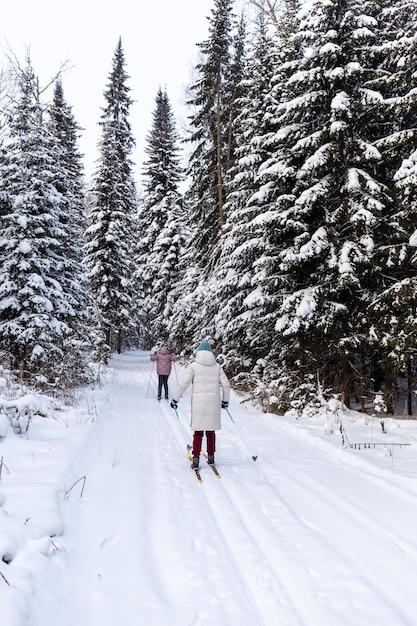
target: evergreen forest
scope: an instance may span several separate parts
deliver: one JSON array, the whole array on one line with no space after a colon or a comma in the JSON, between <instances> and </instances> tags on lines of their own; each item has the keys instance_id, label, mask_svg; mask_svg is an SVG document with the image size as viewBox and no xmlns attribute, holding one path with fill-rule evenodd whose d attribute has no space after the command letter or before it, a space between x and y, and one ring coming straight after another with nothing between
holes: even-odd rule
<instances>
[{"instance_id":1,"label":"evergreen forest","mask_svg":"<svg viewBox=\"0 0 417 626\"><path fill-rule=\"evenodd\" d=\"M131 152L139 138L133 136L130 111L133 100L121 37L116 45L103 96L97 164L92 182L87 186L78 141L82 132L65 97L64 81L59 75L47 100L29 57L23 66L15 65L6 85L11 97L1 97L0 126L0 369L30 387L49 390L70 388L90 381L97 364L107 363L112 353L165 345L185 359L207 338L235 388L270 412L315 410L321 400L336 397L348 407L363 409L378 402L389 414L417 414L417 3L413 0L249 0L251 12L239 14L233 0L213 0L205 41L198 42L199 57L188 92L188 129L180 134L167 91L160 88L156 94L151 126L145 139L146 156L137 181Z\"/></svg>"}]
</instances>

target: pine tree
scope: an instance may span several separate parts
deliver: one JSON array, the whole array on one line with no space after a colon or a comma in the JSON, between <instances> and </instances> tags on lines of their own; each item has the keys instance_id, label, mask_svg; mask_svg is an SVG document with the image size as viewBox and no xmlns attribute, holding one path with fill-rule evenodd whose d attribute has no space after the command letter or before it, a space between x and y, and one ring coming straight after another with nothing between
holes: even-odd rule
<instances>
[{"instance_id":1,"label":"pine tree","mask_svg":"<svg viewBox=\"0 0 417 626\"><path fill-rule=\"evenodd\" d=\"M207 273L213 266L217 253L217 246L225 223L224 206L226 199L226 173L233 161L232 149L234 140L231 131L234 104L231 96L233 92L231 68L233 60L232 52L234 19L232 12L233 0L215 0L209 23L209 39L199 44L202 60L197 66L198 78L191 87L192 97L189 103L196 109L191 119L192 132L190 138L193 145L193 151L190 158L189 173L191 180L188 200L192 213L190 218L193 229L193 237L190 243L193 257Z\"/></svg>"},{"instance_id":2,"label":"pine tree","mask_svg":"<svg viewBox=\"0 0 417 626\"><path fill-rule=\"evenodd\" d=\"M142 345L152 346L159 341L164 342L168 341L168 328L172 305L171 291L178 279L179 267L179 260L184 244L184 214L182 197L178 188L183 175L179 157L178 136L171 106L167 93L159 89L156 96L152 127L147 137L146 151L148 158L144 165L144 192L137 219L139 237L136 252L136 282L137 304L140 314L140 333Z\"/></svg>"},{"instance_id":3,"label":"pine tree","mask_svg":"<svg viewBox=\"0 0 417 626\"><path fill-rule=\"evenodd\" d=\"M415 70L417 59L417 10L414 2L403 0L394 4L386 1L377 17L384 35L375 45L375 54L384 73L370 82L370 87L380 92L383 97L375 103L374 114L383 130L383 136L375 141L375 146L382 154L380 173L393 198L392 210L384 216L383 243L377 251L377 264L384 268L383 279L378 281L369 310L370 331L367 339L375 360L383 374L387 408L392 412L394 408L393 395L398 376L408 377L408 412L412 411L411 375L417 343L416 313L417 285L415 274L417 260L414 247L409 245L410 234L414 231L417 215L415 169L415 159L417 140L417 76Z\"/></svg>"},{"instance_id":4,"label":"pine tree","mask_svg":"<svg viewBox=\"0 0 417 626\"><path fill-rule=\"evenodd\" d=\"M258 223L259 211L256 201L248 202L258 190L257 175L259 166L265 159L266 150L259 145L272 131L270 118L267 113L272 87L271 81L277 62L276 36L270 35L265 20L265 15L261 12L255 38L245 66L244 90L236 102L239 112L234 121L234 130L237 146L234 166L229 170L228 200L225 206L228 229L221 241L221 253L215 274L217 289L218 312L215 318L216 337L227 354L227 368L234 375L243 370L248 371L265 352L265 345L253 337L252 314L259 305L257 301L258 287L256 279L258 264L265 251L265 236L262 223Z\"/></svg>"},{"instance_id":5,"label":"pine tree","mask_svg":"<svg viewBox=\"0 0 417 626\"><path fill-rule=\"evenodd\" d=\"M361 2L328 3L318 0L294 30L293 42L299 52L284 64L276 82L282 97L275 110L279 126L276 155L262 169L263 188L274 190L274 197L267 193L265 208L275 213L274 223L269 219L270 242L275 245L275 253L264 266L262 284L265 326L274 321L277 340L268 357L269 369L267 376L282 390L280 371L293 372L293 381L287 387L287 398L291 398L291 389L316 392L317 374L324 387L343 392L348 404L353 375L351 365L364 347L366 330L365 313L370 301L378 270L374 265L374 251L381 243L383 218L393 205L384 178L378 175L382 157L374 145L382 130L377 119L370 114L370 108L379 95L367 88L369 82L382 75L375 58L374 44L382 34L377 22L378 3L368 2L365 7Z\"/></svg>"},{"instance_id":6,"label":"pine tree","mask_svg":"<svg viewBox=\"0 0 417 626\"><path fill-rule=\"evenodd\" d=\"M7 164L7 150L0 144L0 217L6 215L10 212L12 203L8 190L5 175ZM0 268L2 264L1 256L0 259Z\"/></svg>"},{"instance_id":7,"label":"pine tree","mask_svg":"<svg viewBox=\"0 0 417 626\"><path fill-rule=\"evenodd\" d=\"M76 333L77 303L65 277L68 267L66 256L69 238L63 215L67 207L64 195L57 189L56 181L66 173L59 170L61 153L59 144L44 120L44 109L39 99L38 82L29 60L19 74L20 96L10 121L10 135L2 171L3 188L7 193L0 217L0 257L1 269L0 292L0 336L2 347L8 354L12 368L34 383L53 382L65 375L69 379L74 372L64 372L69 343Z\"/></svg>"},{"instance_id":8,"label":"pine tree","mask_svg":"<svg viewBox=\"0 0 417 626\"><path fill-rule=\"evenodd\" d=\"M126 337L135 326L134 314L132 308L132 280L133 270L132 261L134 221L136 206L136 194L132 171L131 152L135 144L128 119L132 101L129 95L128 79L121 39L119 39L112 62L112 69L104 96L106 103L101 118L102 135L99 144L99 164L95 175L93 192L95 197L95 201L88 219L89 224L85 234L86 240L86 253L87 275L91 292L99 312L107 343L111 350L121 351Z\"/></svg>"},{"instance_id":9,"label":"pine tree","mask_svg":"<svg viewBox=\"0 0 417 626\"><path fill-rule=\"evenodd\" d=\"M197 66L198 78L191 88L192 97L188 103L195 108L191 119L192 132L188 140L192 142L193 149L189 163L190 187L185 197L189 213L190 236L183 259L184 272L177 291L172 330L188 346L193 345L199 341L201 336L214 336L214 318L217 311L216 288L214 274L220 251L220 240L227 227L224 209L227 200L228 174L236 159L236 140L234 134L234 124L245 65L245 24L243 18L237 27L232 10L233 1L229 0L215 0L215 5L209 20L209 38L200 44L201 61Z\"/></svg>"},{"instance_id":10,"label":"pine tree","mask_svg":"<svg viewBox=\"0 0 417 626\"><path fill-rule=\"evenodd\" d=\"M272 259L278 255L277 224L277 212L274 202L293 171L281 169L281 176L271 184L269 179L282 166L277 157L279 123L276 111L281 95L277 77L280 67L293 56L288 40L294 28L295 1L288 0L284 11L274 21L274 29L269 27L266 11L259 11L257 29L247 63L244 82L245 92L239 100L239 114L235 120L235 133L238 145L236 163L230 172L231 178L225 210L229 228L221 242L221 254L216 273L220 305L215 320L216 335L227 357L225 364L237 383L246 390L254 389L258 400L263 401L264 387L261 378L267 362L265 358L277 344L273 319L275 304L270 297L266 301L265 294L271 291L278 295L281 286L268 270Z\"/></svg>"},{"instance_id":11,"label":"pine tree","mask_svg":"<svg viewBox=\"0 0 417 626\"><path fill-rule=\"evenodd\" d=\"M71 338L67 350L66 369L82 371L82 357L87 347L91 348L89 334L95 336L96 330L90 327L95 319L93 304L86 287L83 247L84 243L83 237L86 226L84 188L84 169L82 163L82 156L79 151L78 141L81 130L75 119L71 108L66 102L61 81L57 80L55 84L52 104L48 108L49 124L54 140L58 145L58 160L56 167L58 174L54 183L58 191L62 194L63 200L62 209L60 215L62 226L67 235L67 240L65 252L65 265L61 273L61 281L65 286L65 290L72 299L74 314L71 324L75 332ZM70 358L74 365L69 364Z\"/></svg>"},{"instance_id":12,"label":"pine tree","mask_svg":"<svg viewBox=\"0 0 417 626\"><path fill-rule=\"evenodd\" d=\"M67 250L67 255L81 264L83 253L83 234L85 229L84 198L84 170L82 162L82 156L79 151L78 142L81 130L74 117L71 108L65 100L62 84L59 79L55 84L52 104L48 109L52 134L57 141L60 149L60 160L58 169L62 172L55 182L57 188L65 198L68 208L64 215L66 219L67 229L71 234L72 247Z\"/></svg>"}]
</instances>

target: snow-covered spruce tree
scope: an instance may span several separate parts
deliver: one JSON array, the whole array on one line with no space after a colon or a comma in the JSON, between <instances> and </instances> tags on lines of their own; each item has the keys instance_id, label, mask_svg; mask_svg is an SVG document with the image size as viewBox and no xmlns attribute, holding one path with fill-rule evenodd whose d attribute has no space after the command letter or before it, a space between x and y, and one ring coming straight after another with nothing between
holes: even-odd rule
<instances>
[{"instance_id":1,"label":"snow-covered spruce tree","mask_svg":"<svg viewBox=\"0 0 417 626\"><path fill-rule=\"evenodd\" d=\"M227 358L228 372L235 375L242 371L251 371L258 358L265 354L265 343L257 339L254 344L251 328L251 313L257 306L258 285L255 279L259 262L265 252L265 235L262 222L258 222L259 210L255 202L248 202L257 190L257 174L259 166L265 159L266 148L260 146L261 140L266 144L266 135L272 132L271 121L267 111L272 89L271 80L275 70L277 61L276 35L271 34L265 21L265 14L260 12L254 39L247 59L244 77L241 86L243 91L236 103L239 112L234 120L234 133L237 146L235 164L229 171L228 198L224 208L228 227L221 241L221 252L215 273L217 292L218 312L215 318L215 336Z\"/></svg>"},{"instance_id":2,"label":"snow-covered spruce tree","mask_svg":"<svg viewBox=\"0 0 417 626\"><path fill-rule=\"evenodd\" d=\"M75 119L71 108L66 102L61 81L57 80L55 84L52 104L48 107L49 123L54 139L58 144L58 153L59 161L57 165L58 177L53 183L64 198L60 217L67 236L65 263L61 273L61 283L65 286L65 290L72 298L75 315L72 326L76 332L68 341L66 362L62 365L65 371L83 371L82 363L87 350L91 351L91 340L102 342L103 338L97 338L97 322L93 302L86 285L83 246L83 235L86 227L84 185L84 169L82 163L82 156L79 151L78 142L81 130Z\"/></svg>"},{"instance_id":3,"label":"snow-covered spruce tree","mask_svg":"<svg viewBox=\"0 0 417 626\"><path fill-rule=\"evenodd\" d=\"M0 259L1 269L0 292L0 339L2 347L8 354L11 368L33 384L63 382L63 365L66 361L71 342L79 337L79 303L76 286L69 284L67 250L72 244L65 214L68 208L66 198L56 187L57 179L67 177L66 171L61 170L61 148L45 119L44 109L39 99L38 82L29 60L26 67L18 71L20 94L10 120L10 135L2 171L2 186L8 192L0 217ZM68 370L65 374L65 382L72 382L78 373Z\"/></svg>"},{"instance_id":4,"label":"snow-covered spruce tree","mask_svg":"<svg viewBox=\"0 0 417 626\"><path fill-rule=\"evenodd\" d=\"M178 279L179 260L184 244L184 224L185 218L182 198L178 186L183 176L179 155L178 136L171 106L167 93L159 89L156 96L152 127L148 135L145 150L148 156L143 168L144 184L143 194L138 211L137 227L138 239L136 250L136 303L138 311L140 341L143 347L150 347L159 341L166 343L168 339L168 327L173 305L171 291Z\"/></svg>"},{"instance_id":5,"label":"snow-covered spruce tree","mask_svg":"<svg viewBox=\"0 0 417 626\"><path fill-rule=\"evenodd\" d=\"M190 142L193 147L189 162L190 187L186 195L186 201L189 212L190 237L183 260L186 270L178 290L172 328L172 332L188 345L195 344L202 335L212 334L217 305L210 282L219 254L219 243L225 227L224 205L227 199L227 173L234 162L236 144L233 132L233 126L243 69L243 52L245 29L242 21L237 26L232 11L233 0L215 0L209 23L209 38L200 44L201 61L197 66L197 79L191 87L191 98L188 102L192 107Z\"/></svg>"},{"instance_id":6,"label":"snow-covered spruce tree","mask_svg":"<svg viewBox=\"0 0 417 626\"><path fill-rule=\"evenodd\" d=\"M71 108L66 102L61 81L57 80L55 84L52 104L48 108L50 128L54 137L57 141L60 149L60 158L59 169L63 174L56 179L55 185L65 198L68 209L64 212L63 217L66 221L68 231L71 235L71 247L68 247L67 256L77 261L80 266L83 256L83 235L85 228L84 201L84 170L82 162L82 156L79 151L78 144L81 129L75 120Z\"/></svg>"},{"instance_id":7,"label":"snow-covered spruce tree","mask_svg":"<svg viewBox=\"0 0 417 626\"><path fill-rule=\"evenodd\" d=\"M6 215L10 212L11 206L11 200L10 195L8 192L7 186L5 178L5 172L7 165L7 151L0 143L0 216ZM1 265L1 257L0 259L0 267Z\"/></svg>"},{"instance_id":8,"label":"snow-covered spruce tree","mask_svg":"<svg viewBox=\"0 0 417 626\"><path fill-rule=\"evenodd\" d=\"M283 155L278 153L279 142L277 138L280 123L276 110L282 95L280 89L276 87L281 65L295 56L288 38L294 30L295 1L287 0L281 12L275 16L272 29L266 11L259 11L258 30L249 57L245 82L248 92L241 102L241 112L235 121L235 132L238 138L237 162L233 169L226 208L227 222L232 228L222 239L222 253L219 264L219 288L225 295L215 325L221 335L230 370L235 376L235 384L255 390L258 401L267 402L268 394L260 379L265 366L265 357L276 345L274 326L274 315L282 285L277 277L268 270L271 263L278 256L281 230L276 228L277 216L283 205L277 207L276 200L280 195L289 201L296 169L282 164ZM274 293L274 299L265 297L264 283L267 283L266 294Z\"/></svg>"},{"instance_id":9,"label":"snow-covered spruce tree","mask_svg":"<svg viewBox=\"0 0 417 626\"><path fill-rule=\"evenodd\" d=\"M230 68L232 63L232 53L234 18L232 14L233 0L214 0L214 6L209 22L209 39L199 44L201 60L197 66L198 78L191 87L192 96L188 104L194 108L194 113L190 119L191 125L191 135L189 139L193 144L193 151L190 157L188 173L191 179L188 201L190 207L193 232L191 244L194 257L204 270L210 271L216 256L217 247L225 221L224 214L226 172L234 159L231 153L233 135L230 131L233 115L231 111L232 102L230 98L231 82Z\"/></svg>"},{"instance_id":10,"label":"snow-covered spruce tree","mask_svg":"<svg viewBox=\"0 0 417 626\"><path fill-rule=\"evenodd\" d=\"M368 83L383 73L376 63L374 49L382 34L377 18L378 2L324 2L317 0L309 9L296 27L293 42L298 48L297 57L281 67L288 75L276 84L283 97L276 111L279 126L276 159L262 172L264 185L277 188L279 192L275 200L275 224L269 223L270 237L278 237L275 254L264 268L263 291L266 321L275 320L275 344L268 358L266 377L278 390L284 388L287 401L291 400L288 383L282 387L280 377L283 365L292 377L291 389L314 389L318 375L322 388L343 393L347 404L360 368L360 357L366 346L367 321L366 314L381 267L375 267L375 248L381 245L381 231L386 215L392 210L392 197L379 170L382 156L373 144L384 131L374 117L372 104L378 99L378 94L367 89ZM309 391L294 402L305 402ZM282 186L288 174L290 186Z\"/></svg>"},{"instance_id":11,"label":"snow-covered spruce tree","mask_svg":"<svg viewBox=\"0 0 417 626\"><path fill-rule=\"evenodd\" d=\"M225 102L229 117L226 127L228 134L226 141L227 152L224 167L224 180L226 197L223 199L226 204L229 191L230 173L236 162L236 151L239 145L239 141L236 135L236 119L241 109L240 99L245 95L247 89L244 81L247 73L247 54L246 50L247 46L247 42L246 21L244 15L242 14L235 33L232 39L231 60L225 78ZM227 218L223 204L223 215L225 221ZM225 225L223 232L228 227Z\"/></svg>"},{"instance_id":12,"label":"snow-covered spruce tree","mask_svg":"<svg viewBox=\"0 0 417 626\"><path fill-rule=\"evenodd\" d=\"M383 136L375 141L375 146L382 154L380 176L385 177L386 184L394 200L392 210L385 215L382 242L376 253L377 264L384 268L368 310L369 330L368 339L373 359L380 371L386 395L385 401L390 412L394 410L393 396L394 390L400 383L399 377L403 378L408 389L408 413L412 411L412 385L413 363L417 345L416 303L417 299L417 281L415 275L417 259L413 241L410 249L410 236L414 231L417 218L416 185L417 105L417 8L415 2L404 0L396 3L384 2L377 18L384 35L375 45L375 54L384 73L368 83L369 87L383 96L375 102L374 114L384 131Z\"/></svg>"},{"instance_id":13,"label":"snow-covered spruce tree","mask_svg":"<svg viewBox=\"0 0 417 626\"><path fill-rule=\"evenodd\" d=\"M288 289L288 285L280 264L280 253L284 248L289 233L282 226L282 217L296 200L293 192L299 165L289 156L282 132L281 105L288 96L287 81L299 56L299 45L294 36L299 26L298 15L302 3L297 0L285 0L282 6L268 2L268 13L276 35L275 45L277 50L273 76L270 80L271 90L265 101L264 129L258 139L259 149L262 159L256 174L257 189L247 203L257 215L255 222L263 248L254 267L253 284L257 287L249 301L250 308L246 323L246 332L251 337L253 347L260 346L262 351L252 370L255 392L259 401L268 409L271 405L278 411L287 408L281 402L294 387L294 373L288 365L275 327L277 312Z\"/></svg>"},{"instance_id":14,"label":"snow-covered spruce tree","mask_svg":"<svg viewBox=\"0 0 417 626\"><path fill-rule=\"evenodd\" d=\"M135 186L132 173L131 153L134 143L129 120L129 114L132 101L129 95L130 89L127 85L128 75L125 69L125 60L121 39L119 39L114 55L108 84L104 92L105 104L100 122L102 133L99 143L99 154L98 165L94 178L93 192L95 200L88 218L88 227L85 233L85 258L90 291L98 309L102 328L106 338L106 343L111 351L121 352L128 336L135 327L135 323L132 300L133 278L133 243L136 207L137 203Z\"/></svg>"},{"instance_id":15,"label":"snow-covered spruce tree","mask_svg":"<svg viewBox=\"0 0 417 626\"><path fill-rule=\"evenodd\" d=\"M396 350L403 356L401 364L401 372L406 380L407 394L407 415L413 415L415 411L415 381L417 376L416 367L416 347L417 311L416 307L417 297L416 293L417 289L415 273L397 284L395 304L402 314L400 319L403 326L400 330L397 322L396 328L406 340L406 344L402 350ZM399 205L403 207L407 217L413 215L417 209L416 203L417 193L417 150L411 154L409 158L404 160L396 175L396 186L398 195ZM409 262L414 268L417 263L417 233L415 226L417 220L414 220L413 231L409 239L409 245L414 249ZM395 332L390 335L395 338ZM403 296L406 291L407 298Z\"/></svg>"}]
</instances>

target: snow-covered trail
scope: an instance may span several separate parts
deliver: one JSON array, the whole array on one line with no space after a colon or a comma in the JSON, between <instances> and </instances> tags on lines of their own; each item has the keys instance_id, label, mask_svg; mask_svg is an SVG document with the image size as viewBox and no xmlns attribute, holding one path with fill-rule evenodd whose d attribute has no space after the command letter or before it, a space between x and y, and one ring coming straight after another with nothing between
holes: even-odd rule
<instances>
[{"instance_id":1,"label":"snow-covered trail","mask_svg":"<svg viewBox=\"0 0 417 626\"><path fill-rule=\"evenodd\" d=\"M415 626L414 598L417 580L417 542L415 531L417 488L393 473L360 463L351 463L346 451L309 436L297 423L246 409L233 396L230 407L234 424L223 414L223 428L218 434L217 457L221 480L203 463L203 485L198 484L186 460L186 445L191 442L189 423L189 391L180 402L178 420L167 402L158 403L155 398L156 375L152 379L148 353L134 352L115 357L105 387L88 393L88 404L95 407L95 423L81 447L73 453L72 481L85 476L85 490L80 498L80 482L60 505L65 529L60 541L60 556L55 557L33 602L29 626L47 626L53 614L58 615L60 626L109 626L113 624L159 626L346 626ZM169 379L172 392L176 383L179 366Z\"/></svg>"}]
</instances>

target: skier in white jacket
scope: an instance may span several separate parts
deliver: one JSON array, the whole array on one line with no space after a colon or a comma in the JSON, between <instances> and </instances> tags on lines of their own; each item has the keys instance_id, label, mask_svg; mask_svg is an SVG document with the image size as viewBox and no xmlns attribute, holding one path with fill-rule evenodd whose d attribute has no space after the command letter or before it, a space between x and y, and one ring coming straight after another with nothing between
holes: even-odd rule
<instances>
[{"instance_id":1,"label":"skier in white jacket","mask_svg":"<svg viewBox=\"0 0 417 626\"><path fill-rule=\"evenodd\" d=\"M215 444L216 438L215 431L221 429L221 408L227 408L230 394L230 383L221 366L216 361L210 345L207 341L202 341L197 349L195 359L187 368L184 376L180 382L171 402L171 407L177 409L178 402L190 383L192 383L191 416L191 428L194 433L193 437L192 462L192 469L198 469L204 431L206 434L208 463L214 465Z\"/></svg>"}]
</instances>

